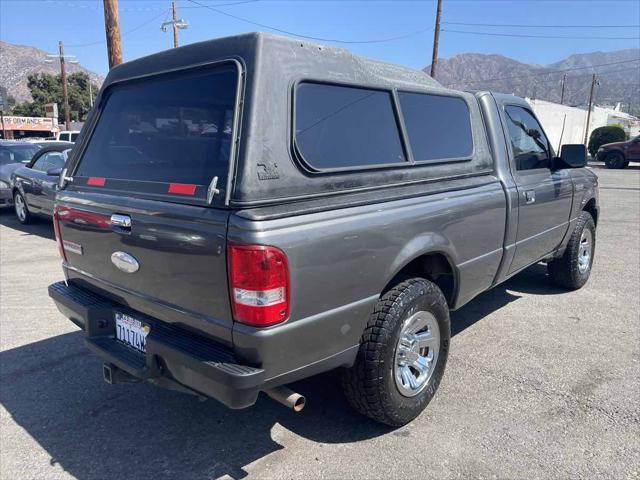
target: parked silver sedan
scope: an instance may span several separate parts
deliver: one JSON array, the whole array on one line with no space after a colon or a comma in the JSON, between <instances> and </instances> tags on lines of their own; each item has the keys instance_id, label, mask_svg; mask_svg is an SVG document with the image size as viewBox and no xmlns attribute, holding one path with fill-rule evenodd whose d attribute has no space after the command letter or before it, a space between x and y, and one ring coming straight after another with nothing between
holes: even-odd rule
<instances>
[{"instance_id":1,"label":"parked silver sedan","mask_svg":"<svg viewBox=\"0 0 640 480\"><path fill-rule=\"evenodd\" d=\"M35 153L42 147L37 144L18 141L5 140L0 142L0 207L5 207L13 205L13 195L10 186L10 181L11 173L17 168L30 162Z\"/></svg>"},{"instance_id":2,"label":"parked silver sedan","mask_svg":"<svg viewBox=\"0 0 640 480\"><path fill-rule=\"evenodd\" d=\"M53 213L53 205L59 177L64 167L71 144L63 143L42 148L36 153L28 164L19 166L11 174L10 184L13 196L16 214L20 222L24 224L32 223L34 216L51 217Z\"/></svg>"}]
</instances>

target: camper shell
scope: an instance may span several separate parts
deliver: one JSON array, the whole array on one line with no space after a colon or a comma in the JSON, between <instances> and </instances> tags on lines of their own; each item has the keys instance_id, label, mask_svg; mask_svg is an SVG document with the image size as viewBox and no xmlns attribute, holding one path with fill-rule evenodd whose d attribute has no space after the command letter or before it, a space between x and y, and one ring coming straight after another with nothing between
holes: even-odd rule
<instances>
[{"instance_id":1,"label":"camper shell","mask_svg":"<svg viewBox=\"0 0 640 480\"><path fill-rule=\"evenodd\" d=\"M214 65L232 65L238 72L236 148L231 159L228 177L224 182L224 196L215 204L230 207L243 207L269 205L375 190L374 196L382 189L449 178L464 178L493 172L493 162L482 123L482 114L473 94L444 88L424 72L356 56L346 50L262 33L252 33L187 45L177 50L169 50L123 64L111 70L105 81L88 124L88 133L100 112L100 101L113 85L144 80L144 78L172 72L202 69ZM397 121L403 140L406 160L383 166L350 168L342 171L318 171L309 166L296 148L293 130L293 116L297 85L309 82L382 90L391 94ZM397 92L419 92L460 98L468 105L473 135L473 150L470 156L461 158L421 161L413 156L402 120ZM74 157L81 157L84 144L91 138L86 132L74 151Z\"/></svg>"}]
</instances>

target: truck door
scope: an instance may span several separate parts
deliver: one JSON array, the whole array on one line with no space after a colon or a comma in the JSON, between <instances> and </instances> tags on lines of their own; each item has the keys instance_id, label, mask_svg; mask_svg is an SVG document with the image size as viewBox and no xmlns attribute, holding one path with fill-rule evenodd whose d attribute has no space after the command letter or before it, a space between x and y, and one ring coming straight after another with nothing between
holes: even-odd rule
<instances>
[{"instance_id":1,"label":"truck door","mask_svg":"<svg viewBox=\"0 0 640 480\"><path fill-rule=\"evenodd\" d=\"M504 105L504 113L511 153L512 169L517 186L519 211L515 256L509 269L509 273L519 270L542 258L556 249L561 242L568 227L573 195L573 185L568 170L551 171L550 166L550 159L553 153L544 131L531 111L522 105Z\"/></svg>"}]
</instances>

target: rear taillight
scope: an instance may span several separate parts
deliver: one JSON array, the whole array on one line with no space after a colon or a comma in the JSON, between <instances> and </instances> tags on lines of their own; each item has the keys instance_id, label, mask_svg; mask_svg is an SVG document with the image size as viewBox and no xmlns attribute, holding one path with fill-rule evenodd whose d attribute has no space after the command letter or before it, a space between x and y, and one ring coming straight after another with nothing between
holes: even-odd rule
<instances>
[{"instance_id":1,"label":"rear taillight","mask_svg":"<svg viewBox=\"0 0 640 480\"><path fill-rule=\"evenodd\" d=\"M285 254L275 247L255 245L228 245L228 266L229 286L234 319L239 322L250 325L263 327L283 322L289 317L290 305L289 307L290 293L288 264Z\"/></svg>"},{"instance_id":2,"label":"rear taillight","mask_svg":"<svg viewBox=\"0 0 640 480\"><path fill-rule=\"evenodd\" d=\"M62 238L60 228L60 221L59 216L60 208L55 204L53 212L53 221L54 231L59 250L59 253L62 259L65 261L67 260L62 241Z\"/></svg>"}]
</instances>

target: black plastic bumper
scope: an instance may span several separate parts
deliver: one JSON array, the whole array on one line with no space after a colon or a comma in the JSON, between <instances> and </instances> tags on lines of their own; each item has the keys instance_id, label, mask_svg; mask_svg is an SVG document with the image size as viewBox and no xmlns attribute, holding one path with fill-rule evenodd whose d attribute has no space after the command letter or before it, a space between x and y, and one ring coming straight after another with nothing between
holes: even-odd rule
<instances>
[{"instance_id":1,"label":"black plastic bumper","mask_svg":"<svg viewBox=\"0 0 640 480\"><path fill-rule=\"evenodd\" d=\"M214 398L230 408L243 408L254 404L265 378L265 370L240 364L230 349L176 326L158 320L115 303L92 292L64 282L58 282L49 286L49 295L63 314L85 331L87 346L109 364L140 380L167 379L197 393ZM129 315L149 325L150 331L146 339L146 355L138 352L115 339L115 311Z\"/></svg>"}]
</instances>

